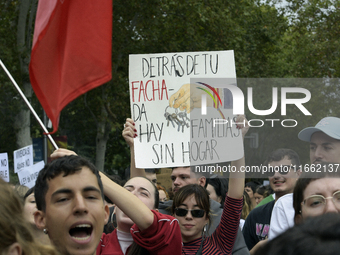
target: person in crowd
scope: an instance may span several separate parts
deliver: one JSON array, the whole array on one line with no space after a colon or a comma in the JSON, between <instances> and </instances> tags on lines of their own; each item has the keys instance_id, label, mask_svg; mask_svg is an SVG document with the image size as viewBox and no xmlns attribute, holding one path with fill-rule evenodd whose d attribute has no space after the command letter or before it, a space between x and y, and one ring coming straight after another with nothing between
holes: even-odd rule
<instances>
[{"instance_id":1,"label":"person in crowd","mask_svg":"<svg viewBox=\"0 0 340 255\"><path fill-rule=\"evenodd\" d=\"M265 195L261 201L259 201L259 203L255 206L258 207L259 207L268 203L275 200L275 194L270 185L266 185L265 188L266 190L264 194L265 194ZM263 185L259 186L260 187Z\"/></svg>"},{"instance_id":2,"label":"person in crowd","mask_svg":"<svg viewBox=\"0 0 340 255\"><path fill-rule=\"evenodd\" d=\"M269 192L269 195L268 196L263 198L256 206L257 207L263 206L264 205L270 202L275 201L276 197L275 198L275 193L273 192Z\"/></svg>"},{"instance_id":3,"label":"person in crowd","mask_svg":"<svg viewBox=\"0 0 340 255\"><path fill-rule=\"evenodd\" d=\"M272 193L272 190L269 185L265 186L266 185L261 185L257 187L255 192L254 195L255 200L257 205L265 198Z\"/></svg>"},{"instance_id":4,"label":"person in crowd","mask_svg":"<svg viewBox=\"0 0 340 255\"><path fill-rule=\"evenodd\" d=\"M257 185L256 190L254 194L254 197L256 205L258 205L260 201L261 202L263 199L264 197L263 193L264 195L264 189L262 185L259 186L258 187Z\"/></svg>"},{"instance_id":5,"label":"person in crowd","mask_svg":"<svg viewBox=\"0 0 340 255\"><path fill-rule=\"evenodd\" d=\"M165 188L162 186L158 184L156 185L158 186L156 186L158 190L159 194L159 201L162 202L168 201L170 199L168 194Z\"/></svg>"},{"instance_id":6,"label":"person in crowd","mask_svg":"<svg viewBox=\"0 0 340 255\"><path fill-rule=\"evenodd\" d=\"M146 178L147 178L151 181L156 185L157 185L157 178L156 169L145 169Z\"/></svg>"},{"instance_id":7,"label":"person in crowd","mask_svg":"<svg viewBox=\"0 0 340 255\"><path fill-rule=\"evenodd\" d=\"M336 171L336 167L340 168L339 164L329 163L322 163L320 164L322 171L318 172L304 172L298 181L294 190L293 197L293 205L295 214L294 219L296 225L304 221L305 219L328 213L340 213L340 171Z\"/></svg>"},{"instance_id":8,"label":"person in crowd","mask_svg":"<svg viewBox=\"0 0 340 255\"><path fill-rule=\"evenodd\" d=\"M147 251L152 254L164 254L165 250L175 254L181 253L181 244L180 229L177 220L170 216L161 214L157 212L159 197L158 191L154 184L146 178L142 177L136 177L131 179L125 183L124 187L122 187L100 172L105 194L116 206L115 211L117 224L117 228L111 233L107 234L103 233L95 254L139 254ZM67 155L75 154L74 152L63 149L59 149L52 154L50 158L58 158Z\"/></svg>"},{"instance_id":9,"label":"person in crowd","mask_svg":"<svg viewBox=\"0 0 340 255\"><path fill-rule=\"evenodd\" d=\"M304 165L302 168L307 170L312 167L319 167L321 163L340 163L340 130L339 132L340 119L335 117L326 117L318 122L315 127L308 127L303 129L298 135L299 139L310 143L310 165ZM269 234L269 239L272 239L294 225L294 215L295 214L293 206L293 194L287 194L287 195L279 199L273 209L271 223L271 228Z\"/></svg>"},{"instance_id":10,"label":"person in crowd","mask_svg":"<svg viewBox=\"0 0 340 255\"><path fill-rule=\"evenodd\" d=\"M257 250L256 255L288 255L286 254L295 255L329 255L338 254L340 249L340 215L338 214L331 213L326 215L321 215L314 218L307 219L303 224L299 224L288 230L274 239L268 242L263 246Z\"/></svg>"},{"instance_id":11,"label":"person in crowd","mask_svg":"<svg viewBox=\"0 0 340 255\"><path fill-rule=\"evenodd\" d=\"M339 128L340 124L340 118L332 117L326 117L321 120L317 123L315 127L308 127L302 130L298 135L299 139L310 143L310 160L311 164L318 164L323 162L330 163L328 162L337 163L340 161L340 132Z\"/></svg>"},{"instance_id":12,"label":"person in crowd","mask_svg":"<svg viewBox=\"0 0 340 255\"><path fill-rule=\"evenodd\" d=\"M257 204L255 199L254 195L256 191L256 189L260 184L260 183L253 181L249 182L248 181L245 185L245 190L248 194L251 201L251 209L255 208Z\"/></svg>"},{"instance_id":13,"label":"person in crowd","mask_svg":"<svg viewBox=\"0 0 340 255\"><path fill-rule=\"evenodd\" d=\"M104 204L104 198L103 187L99 172L92 163L81 157L73 155L58 158L59 153L64 149L59 149L52 154L50 158L57 158L47 165L40 171L35 184L35 198L38 210L35 214L35 222L38 228L43 230L49 237L51 242L62 255L76 255L81 254L94 255L103 232L104 225L108 220L109 210L108 206Z\"/></svg>"},{"instance_id":14,"label":"person in crowd","mask_svg":"<svg viewBox=\"0 0 340 255\"><path fill-rule=\"evenodd\" d=\"M41 244L45 244L50 245L51 243L49 237L41 230L36 226L34 218L34 215L37 210L34 193L34 187L33 187L29 189L28 189L23 199L24 199L23 208L24 216L30 225L32 229L33 234L37 241L43 243Z\"/></svg>"},{"instance_id":15,"label":"person in crowd","mask_svg":"<svg viewBox=\"0 0 340 255\"><path fill-rule=\"evenodd\" d=\"M172 191L175 195L180 188L185 186L189 184L198 184L202 186L202 187L206 187L206 177L198 173L194 173L194 167L192 172L191 169L188 165L187 167L174 167L171 174L172 186ZM212 213L212 220L210 223L208 230L208 234L211 235L217 227L220 221L221 216L223 211L220 204L214 200L210 199L210 206ZM245 255L249 254L249 250L247 248L242 234L240 229L239 229L233 249L232 254L235 255ZM122 133L124 137L128 144L133 142L133 138L137 137L136 130L133 123L132 119L127 119L124 129ZM134 154L131 154L131 175L138 176L145 176L144 169L136 169L134 159ZM165 202L160 202L159 211L162 213L171 215L171 213L168 209L172 207L173 199ZM249 127L246 123L246 127L242 127L241 131L243 138L249 128ZM245 116L238 116L236 122L242 123Z\"/></svg>"},{"instance_id":16,"label":"person in crowd","mask_svg":"<svg viewBox=\"0 0 340 255\"><path fill-rule=\"evenodd\" d=\"M228 191L228 180L227 178L219 177L218 175L214 175L207 179L207 186L206 188L209 194L210 199L215 200L215 201L220 203L221 204L221 208L223 208L226 195Z\"/></svg>"},{"instance_id":17,"label":"person in crowd","mask_svg":"<svg viewBox=\"0 0 340 255\"><path fill-rule=\"evenodd\" d=\"M105 224L103 232L107 234L112 232L117 227L116 220L114 212L114 208L115 208L114 204L104 193L104 201L107 206L108 204L109 210L109 218L107 223ZM122 178L120 176L116 175L105 175L109 178L114 182L120 185L121 186L125 186L123 185L127 182L124 180L122 180Z\"/></svg>"},{"instance_id":18,"label":"person in crowd","mask_svg":"<svg viewBox=\"0 0 340 255\"><path fill-rule=\"evenodd\" d=\"M238 231L241 212L244 188L244 172L231 172L229 176L229 189L224 204L222 216L219 224L212 235L205 237L204 233L206 233L209 223L211 212L210 207L209 194L203 186L198 184L191 184L185 185L176 191L172 205L172 212L179 222L181 230L183 242L183 247L182 254L232 254L232 250L236 237ZM244 158L231 162L238 169L244 165Z\"/></svg>"},{"instance_id":19,"label":"person in crowd","mask_svg":"<svg viewBox=\"0 0 340 255\"><path fill-rule=\"evenodd\" d=\"M273 170L267 172L271 175L269 178L270 184L275 194L276 200L288 193L292 193L301 172L296 167L300 165L299 155L294 151L290 149L278 149L269 154L264 164L268 166ZM275 200L256 208L251 211L246 220L242 231L244 235L245 241L251 254L255 252L256 250L263 242L255 247L258 242L267 238L269 232L271 216L275 201Z\"/></svg>"},{"instance_id":20,"label":"person in crowd","mask_svg":"<svg viewBox=\"0 0 340 255\"><path fill-rule=\"evenodd\" d=\"M58 255L57 251L51 246L43 245L35 240L29 224L23 216L23 209L22 200L9 184L5 182L0 178L0 230L0 250L2 255Z\"/></svg>"},{"instance_id":21,"label":"person in crowd","mask_svg":"<svg viewBox=\"0 0 340 255\"><path fill-rule=\"evenodd\" d=\"M108 179L102 176L105 194L115 203L116 207L115 213L116 215L117 228L110 234L103 234L99 245L97 249L97 255L102 254L143 254L148 251L151 254L179 254L181 251L181 242L180 229L177 221L171 216L162 214L158 212L159 196L156 186L148 179L144 177L134 177L127 181L123 188L113 183Z\"/></svg>"}]
</instances>

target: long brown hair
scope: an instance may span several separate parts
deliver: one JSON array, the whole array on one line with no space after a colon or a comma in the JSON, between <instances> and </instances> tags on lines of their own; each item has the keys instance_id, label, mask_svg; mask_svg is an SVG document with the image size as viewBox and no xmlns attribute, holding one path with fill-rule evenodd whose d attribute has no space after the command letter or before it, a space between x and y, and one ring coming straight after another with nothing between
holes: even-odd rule
<instances>
[{"instance_id":1,"label":"long brown hair","mask_svg":"<svg viewBox=\"0 0 340 255\"><path fill-rule=\"evenodd\" d=\"M27 223L23 215L23 207L22 202L18 195L9 184L5 183L0 177L0 230L0 251L6 251L12 244L17 243L19 244L22 250L22 255L56 255L59 253L51 246L43 245L35 241L28 222Z\"/></svg>"},{"instance_id":2,"label":"long brown hair","mask_svg":"<svg viewBox=\"0 0 340 255\"><path fill-rule=\"evenodd\" d=\"M249 196L247 192L245 191L244 190L243 199L243 205L241 213L241 219L246 219L250 212L253 208L250 207L252 207L251 205L251 201Z\"/></svg>"}]
</instances>

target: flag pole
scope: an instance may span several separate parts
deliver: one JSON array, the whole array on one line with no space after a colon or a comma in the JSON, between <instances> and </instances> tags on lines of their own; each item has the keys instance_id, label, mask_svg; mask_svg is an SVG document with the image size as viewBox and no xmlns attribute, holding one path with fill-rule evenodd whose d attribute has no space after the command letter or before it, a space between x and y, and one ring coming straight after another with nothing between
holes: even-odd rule
<instances>
[{"instance_id":1,"label":"flag pole","mask_svg":"<svg viewBox=\"0 0 340 255\"><path fill-rule=\"evenodd\" d=\"M58 148L57 144L55 142L50 134L47 133L49 133L48 131L31 105L25 96L16 82L7 69L1 60L0 58L0 64L8 76L19 93L34 116L43 130L55 149L57 150Z\"/></svg>"}]
</instances>

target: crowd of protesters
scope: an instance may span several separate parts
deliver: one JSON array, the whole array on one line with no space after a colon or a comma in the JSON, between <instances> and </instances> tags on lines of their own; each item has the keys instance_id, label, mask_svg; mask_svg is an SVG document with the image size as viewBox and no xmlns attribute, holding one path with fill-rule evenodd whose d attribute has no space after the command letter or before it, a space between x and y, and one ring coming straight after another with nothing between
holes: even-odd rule
<instances>
[{"instance_id":1,"label":"crowd of protesters","mask_svg":"<svg viewBox=\"0 0 340 255\"><path fill-rule=\"evenodd\" d=\"M40 171L35 187L29 190L24 187L13 187L0 180L0 201L1 254L59 254L63 255L126 254L233 254L237 255L254 254L335 254L339 251L340 225L340 170L334 168L340 163L340 119L335 117L325 117L313 127L304 128L299 134L297 138L310 144L310 164L318 165L322 171L314 172L303 170L298 153L289 148L277 148L268 155L264 164L270 166L291 166L289 171L276 171L268 176L268 184L264 185L261 180L252 180L245 183L245 173L240 171L230 174L228 180L216 174L207 178L189 167L174 167L170 176L172 183L171 189L166 189L157 183L157 176L154 170L139 169L135 167L133 141L137 134L132 119L127 119L124 126L123 135L131 149L130 179L123 181L111 178L98 171L92 163L72 151L61 149L56 150L51 156L53 160ZM237 126L244 139L249 127L245 120L245 124ZM230 163L238 169L245 165L244 157ZM238 116L239 124L246 117Z\"/></svg>"}]
</instances>

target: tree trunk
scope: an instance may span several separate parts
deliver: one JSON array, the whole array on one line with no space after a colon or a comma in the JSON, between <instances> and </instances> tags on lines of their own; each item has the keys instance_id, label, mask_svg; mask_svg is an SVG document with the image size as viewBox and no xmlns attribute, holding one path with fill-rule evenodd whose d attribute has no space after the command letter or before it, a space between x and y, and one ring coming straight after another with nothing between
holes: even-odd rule
<instances>
[{"instance_id":1,"label":"tree trunk","mask_svg":"<svg viewBox=\"0 0 340 255\"><path fill-rule=\"evenodd\" d=\"M17 131L16 132L16 141L18 148L21 148L26 146L32 144L32 141L30 131L30 111L24 103L21 104L23 105L20 110L15 117L14 123L14 127ZM24 86L24 90L23 92L27 98L30 98L32 93L32 89L30 83L25 83Z\"/></svg>"},{"instance_id":2,"label":"tree trunk","mask_svg":"<svg viewBox=\"0 0 340 255\"><path fill-rule=\"evenodd\" d=\"M23 86L23 92L29 101L32 95L32 88L30 83L28 82L29 78L28 64L29 64L31 44L32 38L32 26L34 14L36 12L37 0L21 0L19 7L19 14L17 30L17 46L19 54L20 65L21 75ZM30 129L30 112L26 105L22 102L22 106L16 117L15 115L14 127L17 131L16 138L17 139L16 143L19 148L32 144L31 134Z\"/></svg>"},{"instance_id":3,"label":"tree trunk","mask_svg":"<svg viewBox=\"0 0 340 255\"><path fill-rule=\"evenodd\" d=\"M109 136L110 128L110 124L108 123L107 116L107 112L104 105L102 105L101 108L101 114L100 119L97 124L96 148L96 166L98 170L104 172L105 157L106 147Z\"/></svg>"}]
</instances>

